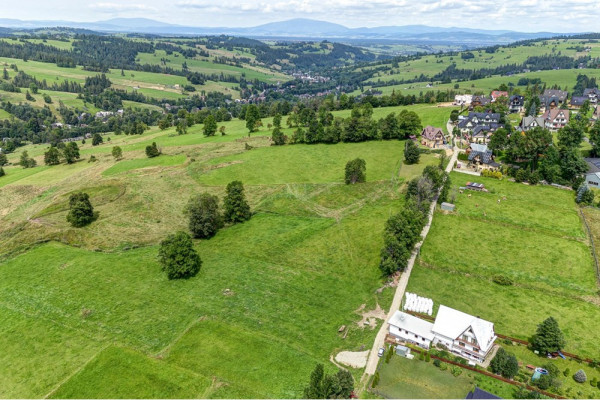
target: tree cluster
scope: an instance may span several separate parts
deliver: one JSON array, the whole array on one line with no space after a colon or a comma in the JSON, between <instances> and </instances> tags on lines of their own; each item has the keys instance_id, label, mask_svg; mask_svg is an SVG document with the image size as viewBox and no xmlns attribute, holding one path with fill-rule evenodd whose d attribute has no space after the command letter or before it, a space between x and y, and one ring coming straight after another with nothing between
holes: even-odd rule
<instances>
[{"instance_id":1,"label":"tree cluster","mask_svg":"<svg viewBox=\"0 0 600 400\"><path fill-rule=\"evenodd\" d=\"M311 399L349 399L351 396L354 389L354 381L350 372L341 369L334 375L325 374L323 364L317 364L311 374L309 384L304 390L304 398Z\"/></svg>"},{"instance_id":2,"label":"tree cluster","mask_svg":"<svg viewBox=\"0 0 600 400\"><path fill-rule=\"evenodd\" d=\"M516 376L519 370L518 360L514 354L506 352L504 348L500 347L497 352L495 356L490 363L490 368L493 373L501 375L506 378L511 379Z\"/></svg>"},{"instance_id":3,"label":"tree cluster","mask_svg":"<svg viewBox=\"0 0 600 400\"><path fill-rule=\"evenodd\" d=\"M44 154L44 163L49 166L54 165L60 164L62 158L67 164L71 164L80 158L80 151L78 146L76 142L68 142L67 144L60 142L58 146L51 146Z\"/></svg>"}]
</instances>

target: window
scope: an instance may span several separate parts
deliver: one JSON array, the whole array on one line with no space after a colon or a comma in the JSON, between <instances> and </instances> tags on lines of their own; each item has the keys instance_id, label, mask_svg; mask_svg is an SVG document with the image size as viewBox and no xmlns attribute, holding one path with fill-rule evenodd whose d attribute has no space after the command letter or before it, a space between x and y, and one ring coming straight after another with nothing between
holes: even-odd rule
<instances>
[{"instance_id":1,"label":"window","mask_svg":"<svg viewBox=\"0 0 600 400\"><path fill-rule=\"evenodd\" d=\"M463 347L466 347L466 344L463 342L459 342L459 345Z\"/></svg>"}]
</instances>

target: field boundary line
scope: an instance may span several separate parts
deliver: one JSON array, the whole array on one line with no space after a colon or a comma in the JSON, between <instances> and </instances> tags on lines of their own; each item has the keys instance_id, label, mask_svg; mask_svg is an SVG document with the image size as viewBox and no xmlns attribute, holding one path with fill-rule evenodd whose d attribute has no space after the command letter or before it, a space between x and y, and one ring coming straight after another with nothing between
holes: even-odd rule
<instances>
[{"instance_id":1,"label":"field boundary line","mask_svg":"<svg viewBox=\"0 0 600 400\"><path fill-rule=\"evenodd\" d=\"M595 249L595 246L592 233L588 223L582 210L580 207L579 212L586 228L590 242L591 246L591 250L594 260L596 269L596 273L597 283L600 283L600 268L597 256Z\"/></svg>"},{"instance_id":2,"label":"field boundary line","mask_svg":"<svg viewBox=\"0 0 600 400\"><path fill-rule=\"evenodd\" d=\"M197 324L207 318L204 316L201 317L193 320L182 332L162 349L154 355L159 357L164 357L164 356L172 347L174 345Z\"/></svg>"},{"instance_id":3,"label":"field boundary line","mask_svg":"<svg viewBox=\"0 0 600 400\"><path fill-rule=\"evenodd\" d=\"M62 386L77 374L81 371L92 361L102 352L111 346L113 346L111 342L103 347L91 357L64 379L58 383L58 385L42 398L47 399L52 395L58 391Z\"/></svg>"}]
</instances>

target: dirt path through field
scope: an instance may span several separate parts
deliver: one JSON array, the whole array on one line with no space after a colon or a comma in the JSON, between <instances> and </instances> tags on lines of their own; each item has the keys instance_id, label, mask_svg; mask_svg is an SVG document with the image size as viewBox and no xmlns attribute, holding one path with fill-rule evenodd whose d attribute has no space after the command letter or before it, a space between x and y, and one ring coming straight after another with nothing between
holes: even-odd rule
<instances>
[{"instance_id":1,"label":"dirt path through field","mask_svg":"<svg viewBox=\"0 0 600 400\"><path fill-rule=\"evenodd\" d=\"M376 372L379 359L377 355L378 349L384 345L384 341L388 331L387 322L391 317L395 311L399 309L417 256L431 226L436 205L437 195L435 200L432 202L428 216L428 221L421 233L421 240L414 248L406 269L400 277L392 303L384 323L382 325L376 337L368 359L362 381L362 389L364 389L368 381L368 377ZM458 155L458 148L454 147L451 159L446 168L446 173L451 171Z\"/></svg>"}]
</instances>

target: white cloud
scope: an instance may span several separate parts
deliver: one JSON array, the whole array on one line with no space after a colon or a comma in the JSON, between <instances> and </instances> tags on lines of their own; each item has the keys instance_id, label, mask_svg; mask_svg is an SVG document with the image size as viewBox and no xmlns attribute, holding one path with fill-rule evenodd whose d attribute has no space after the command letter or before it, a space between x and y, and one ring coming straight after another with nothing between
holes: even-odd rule
<instances>
[{"instance_id":1,"label":"white cloud","mask_svg":"<svg viewBox=\"0 0 600 400\"><path fill-rule=\"evenodd\" d=\"M11 7L3 10L3 17L25 19L66 19L92 21L100 19L99 15L108 15L123 17L149 17L172 23L196 26L251 26L298 17L311 18L342 24L349 27L422 24L443 27L451 26L488 29L508 29L524 31L548 31L571 32L600 30L600 8L597 0L564 0L558 5L550 5L546 0L427 0L230 0L28 0L11 3Z\"/></svg>"},{"instance_id":2,"label":"white cloud","mask_svg":"<svg viewBox=\"0 0 600 400\"><path fill-rule=\"evenodd\" d=\"M136 3L120 3L104 2L89 5L89 7L95 10L103 12L116 13L124 12L157 11L157 8L150 6L146 4Z\"/></svg>"}]
</instances>

